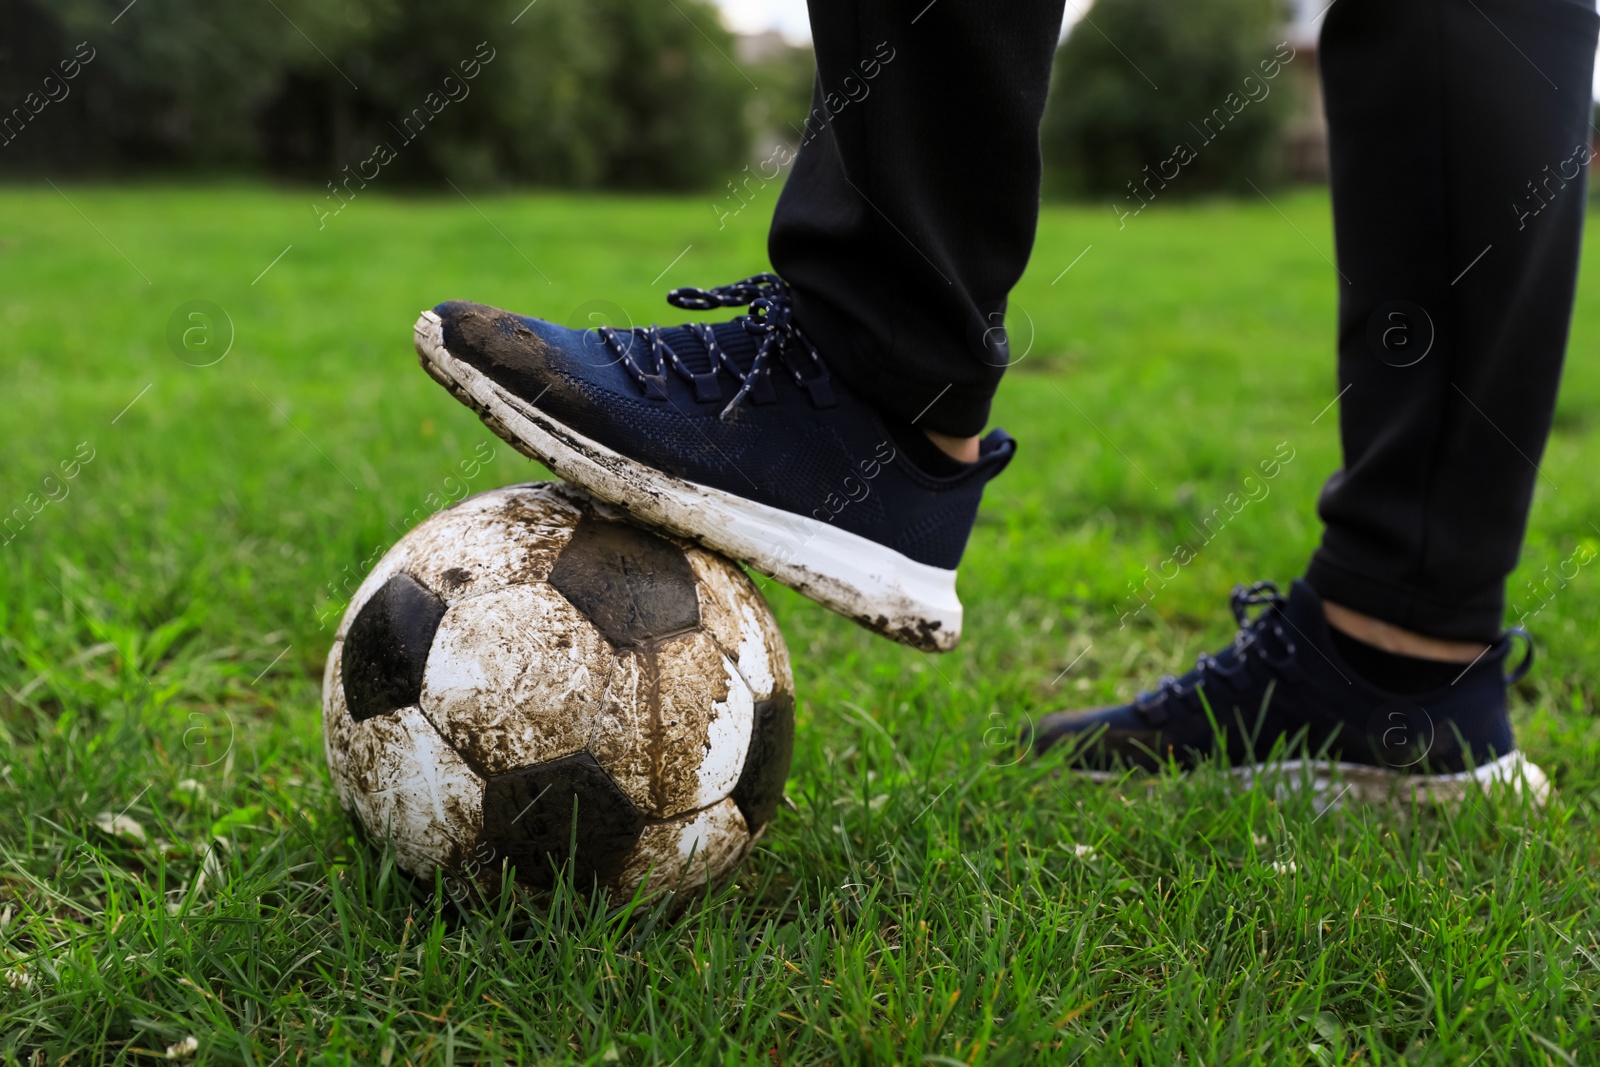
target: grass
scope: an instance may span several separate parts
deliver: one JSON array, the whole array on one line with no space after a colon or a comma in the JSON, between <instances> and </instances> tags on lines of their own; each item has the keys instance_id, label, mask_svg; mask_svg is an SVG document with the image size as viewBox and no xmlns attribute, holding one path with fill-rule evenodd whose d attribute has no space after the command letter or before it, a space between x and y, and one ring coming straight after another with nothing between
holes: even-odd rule
<instances>
[{"instance_id":1,"label":"grass","mask_svg":"<svg viewBox=\"0 0 1600 1067\"><path fill-rule=\"evenodd\" d=\"M1224 599L1233 582L1296 576L1316 539L1315 492L1338 460L1331 351L1335 286L1325 197L1161 207L1120 229L1103 208L1049 208L1012 328L1023 359L1002 387L995 418L1023 441L1018 462L989 492L960 580L969 612L964 648L937 660L878 640L780 588L767 588L794 652L801 705L791 801L735 882L674 916L659 908L615 914L572 892L537 913L507 902L463 917L355 837L331 794L319 736L320 665L347 589L406 526L461 493L540 476L415 368L408 329L418 309L455 295L563 318L609 300L639 323L677 314L660 301L667 286L726 282L764 266L764 203L716 228L700 201L554 196L400 199L365 193L319 231L304 194L228 186L0 190L0 304L9 338L0 368L0 514L29 509L0 554L0 1061L31 1064L144 1062L193 1036L199 1063L1070 1063L1597 1063L1600 735L1593 715L1600 660L1600 586L1585 568L1532 619L1542 660L1515 696L1521 741L1558 783L1548 811L1479 801L1454 814L1314 809L1304 796L1237 791L1217 769L1120 790L1075 780L1010 754L1016 724L1059 705L1121 699L1231 634ZM1600 289L1581 290L1569 375L1514 592L1600 538L1600 363ZM1294 458L1143 612L1119 627L1130 585L1282 445ZM221 362L175 359L166 339L173 310L196 299L225 308L234 338Z\"/></svg>"}]
</instances>

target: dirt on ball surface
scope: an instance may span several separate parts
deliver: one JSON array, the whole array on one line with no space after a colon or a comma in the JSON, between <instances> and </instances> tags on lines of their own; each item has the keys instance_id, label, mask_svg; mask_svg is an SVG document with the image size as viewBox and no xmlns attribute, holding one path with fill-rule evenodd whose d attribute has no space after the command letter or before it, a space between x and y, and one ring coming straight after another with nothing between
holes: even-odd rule
<instances>
[{"instance_id":1,"label":"dirt on ball surface","mask_svg":"<svg viewBox=\"0 0 1600 1067\"><path fill-rule=\"evenodd\" d=\"M352 598L327 661L323 702L326 755L340 801L371 838L392 841L400 868L427 882L441 876L457 900L494 892L507 871L530 890L546 890L566 871L580 889L596 885L614 899L697 888L725 877L744 859L780 803L792 753L795 696L788 652L769 608L743 571L724 557L628 523L619 512L562 483L533 483L492 490L428 518L385 554Z\"/></svg>"}]
</instances>

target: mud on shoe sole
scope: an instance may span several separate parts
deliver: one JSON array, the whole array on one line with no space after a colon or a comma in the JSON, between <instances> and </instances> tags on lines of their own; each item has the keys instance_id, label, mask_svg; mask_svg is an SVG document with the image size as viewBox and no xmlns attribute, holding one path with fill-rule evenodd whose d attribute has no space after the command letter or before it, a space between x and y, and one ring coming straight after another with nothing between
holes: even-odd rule
<instances>
[{"instance_id":1,"label":"mud on shoe sole","mask_svg":"<svg viewBox=\"0 0 1600 1067\"><path fill-rule=\"evenodd\" d=\"M475 412L488 427L518 451L542 463L559 476L620 509L640 523L661 528L742 562L876 633L927 652L949 651L959 643L963 610L955 590L956 572L919 563L885 546L823 522L668 475L591 440L524 401L469 364L452 356L444 344L441 318L432 311L424 311L414 327L415 346L425 371Z\"/></svg>"}]
</instances>

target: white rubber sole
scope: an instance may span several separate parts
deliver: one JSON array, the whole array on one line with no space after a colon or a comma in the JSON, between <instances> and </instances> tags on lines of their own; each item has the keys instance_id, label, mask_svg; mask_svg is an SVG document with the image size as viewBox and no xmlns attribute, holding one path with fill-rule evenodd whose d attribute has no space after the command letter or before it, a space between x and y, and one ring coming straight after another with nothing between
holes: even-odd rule
<instances>
[{"instance_id":1,"label":"white rubber sole","mask_svg":"<svg viewBox=\"0 0 1600 1067\"><path fill-rule=\"evenodd\" d=\"M1259 783L1272 785L1279 796L1304 788L1312 789L1314 805L1319 812L1343 806L1345 802L1371 805L1400 804L1456 808L1470 796L1503 789L1517 795L1525 793L1536 806L1542 807L1549 799L1552 787L1542 769L1515 751L1468 771L1436 775L1418 774L1361 764L1309 759L1296 759L1236 768L1231 772L1243 788L1253 788ZM1112 772L1081 770L1076 774L1100 782L1122 782L1127 775Z\"/></svg>"},{"instance_id":2,"label":"white rubber sole","mask_svg":"<svg viewBox=\"0 0 1600 1067\"><path fill-rule=\"evenodd\" d=\"M583 436L514 395L469 364L452 356L444 346L440 317L425 310L414 327L415 346L425 371L478 413L487 426L518 451L545 464L558 476L620 508L642 523L655 525L748 565L875 632L924 651L948 651L958 645L963 609L955 591L956 572L921 564L885 546L825 523L664 474Z\"/></svg>"}]
</instances>

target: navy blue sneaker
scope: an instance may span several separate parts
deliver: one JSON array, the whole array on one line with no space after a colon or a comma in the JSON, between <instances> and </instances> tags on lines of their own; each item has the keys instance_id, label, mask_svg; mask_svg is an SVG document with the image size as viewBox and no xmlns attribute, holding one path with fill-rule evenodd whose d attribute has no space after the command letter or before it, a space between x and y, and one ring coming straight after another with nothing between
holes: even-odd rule
<instances>
[{"instance_id":1,"label":"navy blue sneaker","mask_svg":"<svg viewBox=\"0 0 1600 1067\"><path fill-rule=\"evenodd\" d=\"M959 640L963 612L955 588L956 569L973 525L984 486L1006 466L1016 449L1011 437L996 429L983 440L979 461L934 474L916 464L882 417L829 373L826 363L793 321L787 289L777 276L766 273L723 288L673 290L668 302L695 311L748 306L750 310L728 322L675 327L575 329L473 303L450 301L422 314L415 327L415 344L424 368L508 442L564 478L634 516L747 564L878 633L927 651L949 651Z\"/></svg>"},{"instance_id":2,"label":"navy blue sneaker","mask_svg":"<svg viewBox=\"0 0 1600 1067\"><path fill-rule=\"evenodd\" d=\"M1541 804L1550 791L1546 776L1516 749L1507 712L1506 692L1532 665L1532 644L1508 677L1503 670L1519 630L1510 631L1447 685L1417 695L1399 695L1370 686L1343 660L1330 635L1319 595L1303 581L1295 581L1287 599L1268 581L1235 588L1230 601L1240 628L1232 644L1216 655L1202 654L1193 669L1122 706L1048 715L1024 734L1036 753L1062 749L1073 769L1104 778L1134 768L1153 770L1172 761L1184 769L1223 753L1234 771L1249 780L1270 764L1292 775L1309 775L1324 789L1335 772L1353 799L1374 802L1398 795L1442 803L1458 802L1470 787L1500 783L1527 790Z\"/></svg>"}]
</instances>

